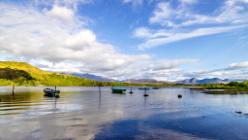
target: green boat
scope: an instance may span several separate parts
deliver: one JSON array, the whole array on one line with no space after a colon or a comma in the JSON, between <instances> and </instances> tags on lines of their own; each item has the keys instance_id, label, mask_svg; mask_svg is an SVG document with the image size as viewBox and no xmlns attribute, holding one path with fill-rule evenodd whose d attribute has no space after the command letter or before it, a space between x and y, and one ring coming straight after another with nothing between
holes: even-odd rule
<instances>
[{"instance_id":1,"label":"green boat","mask_svg":"<svg viewBox=\"0 0 248 140\"><path fill-rule=\"evenodd\" d=\"M121 94L126 93L126 88L124 87L112 87L111 90L112 88L112 93L117 93Z\"/></svg>"}]
</instances>

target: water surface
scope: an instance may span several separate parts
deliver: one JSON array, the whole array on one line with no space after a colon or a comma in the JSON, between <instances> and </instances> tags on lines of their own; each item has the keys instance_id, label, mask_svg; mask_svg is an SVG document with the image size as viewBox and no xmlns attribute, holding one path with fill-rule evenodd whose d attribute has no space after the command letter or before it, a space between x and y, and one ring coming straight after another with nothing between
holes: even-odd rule
<instances>
[{"instance_id":1,"label":"water surface","mask_svg":"<svg viewBox=\"0 0 248 140\"><path fill-rule=\"evenodd\" d=\"M248 139L248 95L210 95L202 93L200 90L194 90L182 88L166 88L148 91L149 97L143 97L143 91L138 90L134 90L134 94L112 94L109 87L101 88L101 94L98 88L84 87L58 87L61 91L61 97L57 99L44 97L42 90L45 87L20 87L16 88L16 93L12 96L10 87L0 87L0 140L7 140L66 140L125 140L129 139L133 140L164 139L172 140L177 139L187 140L204 139L233 140L244 140ZM182 99L178 99L177 94L182 94Z\"/></svg>"}]
</instances>

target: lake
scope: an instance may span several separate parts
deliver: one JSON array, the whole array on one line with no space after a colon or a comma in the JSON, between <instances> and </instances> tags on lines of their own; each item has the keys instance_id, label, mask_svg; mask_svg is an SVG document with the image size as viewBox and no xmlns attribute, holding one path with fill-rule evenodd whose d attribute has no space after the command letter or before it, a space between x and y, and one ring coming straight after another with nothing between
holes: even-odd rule
<instances>
[{"instance_id":1,"label":"lake","mask_svg":"<svg viewBox=\"0 0 248 140\"><path fill-rule=\"evenodd\" d=\"M149 97L144 97L142 90L134 89L134 94L111 94L111 87L102 87L100 94L98 88L86 87L58 87L61 91L61 97L57 99L44 97L42 91L44 87L16 87L16 91L15 96L11 95L11 87L0 87L0 140L95 140L148 140L152 139L171 140L203 140L207 139L230 140L244 140L248 139L248 95L215 95L205 94L198 90L183 88L163 88L156 90L148 90ZM178 98L178 94L182 95L181 99Z\"/></svg>"}]
</instances>

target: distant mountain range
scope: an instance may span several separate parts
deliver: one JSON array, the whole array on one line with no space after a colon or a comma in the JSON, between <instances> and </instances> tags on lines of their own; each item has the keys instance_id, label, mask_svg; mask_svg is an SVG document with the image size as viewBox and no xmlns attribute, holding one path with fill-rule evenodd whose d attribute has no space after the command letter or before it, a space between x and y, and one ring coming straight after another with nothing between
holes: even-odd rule
<instances>
[{"instance_id":1,"label":"distant mountain range","mask_svg":"<svg viewBox=\"0 0 248 140\"><path fill-rule=\"evenodd\" d=\"M240 79L231 79L233 80L228 79L212 78L199 79L195 78L187 79L181 81L173 82L164 81L160 81L153 79L129 79L120 81L109 78L99 76L91 74L73 73L66 73L68 74L83 78L85 78L97 81L104 82L120 82L137 83L168 83L185 84L191 85L202 84L220 83L228 83L234 81L238 82L242 82L246 80Z\"/></svg>"},{"instance_id":2,"label":"distant mountain range","mask_svg":"<svg viewBox=\"0 0 248 140\"><path fill-rule=\"evenodd\" d=\"M233 80L227 79L212 78L200 79L192 78L176 82L160 81L153 79L129 79L121 81L119 81L109 78L98 76L92 74L72 73L63 73L49 72L42 70L27 63L23 62L4 61L0 61L0 85L14 85L12 84L19 85L46 85L69 86L92 86L98 84L96 81L107 82L117 82L140 83L156 83L161 83L176 84L174 83L181 84L198 84L221 83L226 83L234 81L238 82L242 82L246 80L240 79L231 79Z\"/></svg>"},{"instance_id":3,"label":"distant mountain range","mask_svg":"<svg viewBox=\"0 0 248 140\"><path fill-rule=\"evenodd\" d=\"M110 78L106 78L104 77L91 74L85 73L87 74L79 73L66 73L68 74L79 77L84 78L85 78L97 81L102 82L116 82L116 80Z\"/></svg>"},{"instance_id":4,"label":"distant mountain range","mask_svg":"<svg viewBox=\"0 0 248 140\"><path fill-rule=\"evenodd\" d=\"M228 83L233 81L240 82L245 81L241 79L234 79L232 80L228 79L212 78L201 79L191 78L192 79L187 79L180 81L179 81L175 83L182 84L192 84L190 85L199 84L204 84L219 83Z\"/></svg>"},{"instance_id":5,"label":"distant mountain range","mask_svg":"<svg viewBox=\"0 0 248 140\"><path fill-rule=\"evenodd\" d=\"M160 81L153 79L132 79L124 80L124 82L135 83L169 83L184 84L188 84L192 85L197 84L204 84L219 83L228 83L234 81L241 82L245 80L234 80L226 79L214 78L210 78L200 79L192 78L190 79L186 79L181 81L173 82L164 81Z\"/></svg>"},{"instance_id":6,"label":"distant mountain range","mask_svg":"<svg viewBox=\"0 0 248 140\"><path fill-rule=\"evenodd\" d=\"M153 79L126 79L128 80L124 80L123 82L134 83L174 83L172 82L164 81L160 81Z\"/></svg>"},{"instance_id":7,"label":"distant mountain range","mask_svg":"<svg viewBox=\"0 0 248 140\"><path fill-rule=\"evenodd\" d=\"M124 80L123 82L134 83L158 83L158 81L153 79L126 79L128 80Z\"/></svg>"},{"instance_id":8,"label":"distant mountain range","mask_svg":"<svg viewBox=\"0 0 248 140\"><path fill-rule=\"evenodd\" d=\"M120 81L109 78L104 77L95 75L94 74L90 74L86 73L87 74L79 73L65 73L68 74L79 77L84 78L86 78L92 80L104 82L120 82L135 83L171 83L173 82L160 81L153 79L134 79L120 80Z\"/></svg>"}]
</instances>

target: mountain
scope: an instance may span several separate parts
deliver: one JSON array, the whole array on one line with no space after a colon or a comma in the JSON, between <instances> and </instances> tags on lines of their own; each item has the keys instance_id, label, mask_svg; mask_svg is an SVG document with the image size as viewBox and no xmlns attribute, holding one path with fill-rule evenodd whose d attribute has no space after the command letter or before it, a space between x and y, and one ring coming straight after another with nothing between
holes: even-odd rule
<instances>
[{"instance_id":1,"label":"mountain","mask_svg":"<svg viewBox=\"0 0 248 140\"><path fill-rule=\"evenodd\" d=\"M76 73L68 73L68 74L83 78L85 78L97 81L102 82L113 82L117 81L109 78L107 78L103 77L91 74L86 73L88 74Z\"/></svg>"},{"instance_id":2,"label":"mountain","mask_svg":"<svg viewBox=\"0 0 248 140\"><path fill-rule=\"evenodd\" d=\"M231 81L227 79L224 79L224 80L217 78L209 78L205 79L199 80L197 81L199 84L203 84L216 83L227 83Z\"/></svg>"},{"instance_id":3,"label":"mountain","mask_svg":"<svg viewBox=\"0 0 248 140\"><path fill-rule=\"evenodd\" d=\"M192 79L187 79L180 81L176 82L179 84L197 84L197 79L195 78L190 78Z\"/></svg>"},{"instance_id":4,"label":"mountain","mask_svg":"<svg viewBox=\"0 0 248 140\"><path fill-rule=\"evenodd\" d=\"M132 83L158 83L159 81L152 79L128 79L126 80L125 81L125 82Z\"/></svg>"},{"instance_id":5,"label":"mountain","mask_svg":"<svg viewBox=\"0 0 248 140\"><path fill-rule=\"evenodd\" d=\"M153 79L128 79L123 81L124 82L130 83L141 84L145 84L143 83L152 84L176 84L174 82L162 81L157 80Z\"/></svg>"},{"instance_id":6,"label":"mountain","mask_svg":"<svg viewBox=\"0 0 248 140\"><path fill-rule=\"evenodd\" d=\"M84 78L81 78L74 76L66 74L61 74L53 72L50 72L44 71L25 62L2 61L0 61L0 62L0 85L14 85L12 84L19 85L48 85L52 86L56 85L61 86L81 86L85 85L86 86L91 85L95 85L98 83L95 81Z\"/></svg>"},{"instance_id":7,"label":"mountain","mask_svg":"<svg viewBox=\"0 0 248 140\"><path fill-rule=\"evenodd\" d=\"M97 86L100 80L104 85L108 86L111 85L121 86L119 85L127 85L132 83L137 84L175 84L171 82L162 81L158 81L153 79L130 79L122 81L116 81L112 79L107 78L90 74L82 74L78 73L64 74L52 72L48 72L40 69L29 64L25 62L2 61L0 61L0 86L11 85L36 86L40 85L55 86L53 85L62 86ZM188 79L181 81L175 82L178 84L198 84L221 83L227 83L233 81L241 82L245 80L239 79L233 80L227 79L221 80L223 79L215 78L202 79L190 78L192 79Z\"/></svg>"},{"instance_id":8,"label":"mountain","mask_svg":"<svg viewBox=\"0 0 248 140\"><path fill-rule=\"evenodd\" d=\"M186 79L182 81L178 81L177 83L180 84L193 84L191 85L198 84L204 84L219 83L227 83L231 81L232 80L226 79L223 80L219 78L211 78L201 79L201 80L194 78L190 78L192 79Z\"/></svg>"}]
</instances>

